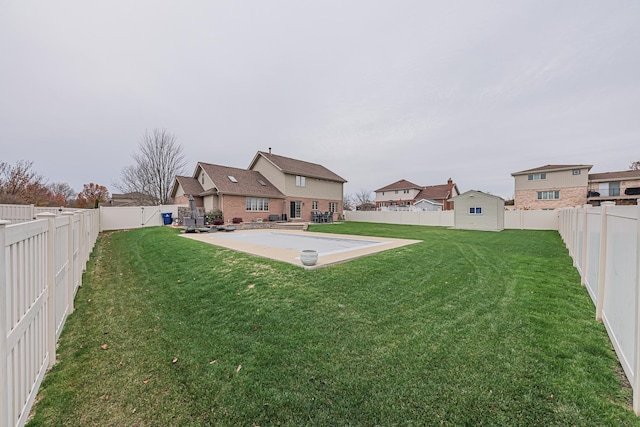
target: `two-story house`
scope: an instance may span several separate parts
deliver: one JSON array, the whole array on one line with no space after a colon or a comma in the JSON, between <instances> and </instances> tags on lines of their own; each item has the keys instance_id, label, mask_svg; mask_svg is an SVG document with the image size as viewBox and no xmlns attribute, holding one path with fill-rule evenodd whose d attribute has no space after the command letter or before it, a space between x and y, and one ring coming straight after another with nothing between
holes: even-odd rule
<instances>
[{"instance_id":1,"label":"two-story house","mask_svg":"<svg viewBox=\"0 0 640 427\"><path fill-rule=\"evenodd\" d=\"M347 181L321 165L272 154L270 148L268 152L257 152L248 169L236 168L202 162L198 162L192 177L176 176L171 194L176 204L187 204L190 196L194 198L197 207L202 207L206 211L220 209L226 219L241 218L246 222L260 219L267 220L275 215L279 219L310 220L313 212L342 212L343 184Z\"/></svg>"},{"instance_id":2,"label":"two-story house","mask_svg":"<svg viewBox=\"0 0 640 427\"><path fill-rule=\"evenodd\" d=\"M512 173L515 181L515 192L514 197L515 209L552 209L582 205L587 202L588 173L593 165L547 165L540 167Z\"/></svg>"},{"instance_id":3,"label":"two-story house","mask_svg":"<svg viewBox=\"0 0 640 427\"><path fill-rule=\"evenodd\" d=\"M427 186L420 186L403 179L375 190L376 200L376 208L393 207L419 207L423 210L452 210L453 206L449 199L460 194L457 186L450 177L446 184Z\"/></svg>"},{"instance_id":4,"label":"two-story house","mask_svg":"<svg viewBox=\"0 0 640 427\"><path fill-rule=\"evenodd\" d=\"M625 171L588 174L593 165L547 165L542 167L511 173L515 181L515 192L514 197L515 209L553 209L583 205L588 203L597 206L603 201L613 201L617 204L636 204L640 196L640 171Z\"/></svg>"}]
</instances>

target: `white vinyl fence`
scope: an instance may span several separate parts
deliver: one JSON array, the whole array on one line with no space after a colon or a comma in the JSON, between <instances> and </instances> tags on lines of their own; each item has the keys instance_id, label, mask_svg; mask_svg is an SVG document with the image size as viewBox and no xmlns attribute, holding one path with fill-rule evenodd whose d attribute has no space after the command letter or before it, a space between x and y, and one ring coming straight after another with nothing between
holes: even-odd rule
<instances>
[{"instance_id":1,"label":"white vinyl fence","mask_svg":"<svg viewBox=\"0 0 640 427\"><path fill-rule=\"evenodd\" d=\"M595 305L596 318L604 324L626 375L633 389L633 409L640 416L640 206L616 206L611 202L606 202L600 207L589 206L561 209L559 221L559 232L566 245L584 284Z\"/></svg>"},{"instance_id":2,"label":"white vinyl fence","mask_svg":"<svg viewBox=\"0 0 640 427\"><path fill-rule=\"evenodd\" d=\"M37 214L37 220L13 224L5 220L0 220L0 248L3 252L0 256L0 427L21 426L25 424L39 387L47 369L56 362L56 344L68 315L73 311L73 299L82 279L82 273L98 235L99 225L99 213L96 209L79 212L69 212L57 216L52 213Z\"/></svg>"},{"instance_id":3,"label":"white vinyl fence","mask_svg":"<svg viewBox=\"0 0 640 427\"><path fill-rule=\"evenodd\" d=\"M345 218L347 221L413 225L454 227L454 211L417 211L413 212L403 211L349 211L345 212ZM559 212L550 210L519 210L515 211L505 211L505 229L557 230L558 230L558 218Z\"/></svg>"},{"instance_id":4,"label":"white vinyl fence","mask_svg":"<svg viewBox=\"0 0 640 427\"><path fill-rule=\"evenodd\" d=\"M162 213L171 213L173 218L177 218L179 205L161 205L159 206L118 207L100 207L100 231L127 229L132 229L146 227L159 226L163 225L163 220Z\"/></svg>"},{"instance_id":5,"label":"white vinyl fence","mask_svg":"<svg viewBox=\"0 0 640 427\"><path fill-rule=\"evenodd\" d=\"M78 211L74 208L54 207L36 207L33 205L22 205L0 204L0 220L5 220L10 221L13 223L25 222L35 220L37 215L40 213L48 212L60 215L65 212L73 212Z\"/></svg>"}]
</instances>

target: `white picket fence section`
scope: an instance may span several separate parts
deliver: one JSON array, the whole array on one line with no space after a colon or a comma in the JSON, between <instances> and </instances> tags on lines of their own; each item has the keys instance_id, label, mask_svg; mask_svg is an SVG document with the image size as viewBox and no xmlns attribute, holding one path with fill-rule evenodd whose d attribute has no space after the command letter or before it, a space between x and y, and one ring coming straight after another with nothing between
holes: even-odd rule
<instances>
[{"instance_id":1,"label":"white picket fence section","mask_svg":"<svg viewBox=\"0 0 640 427\"><path fill-rule=\"evenodd\" d=\"M454 227L454 211L449 211L349 211L345 212L345 219L349 221L412 225ZM519 210L515 211L505 211L505 217L504 224L506 229L556 230L558 230L558 218L559 212L552 210Z\"/></svg>"},{"instance_id":2,"label":"white picket fence section","mask_svg":"<svg viewBox=\"0 0 640 427\"><path fill-rule=\"evenodd\" d=\"M22 205L0 204L0 220L7 220L14 224L17 223L35 220L36 216L40 213L50 212L59 215L65 212L74 212L78 209L61 207L36 207L33 205Z\"/></svg>"},{"instance_id":3,"label":"white picket fence section","mask_svg":"<svg viewBox=\"0 0 640 427\"><path fill-rule=\"evenodd\" d=\"M82 279L82 274L98 235L99 227L99 213L96 209L79 212L68 212L57 216L52 213L37 214L37 220L13 224L5 220L0 220L0 248L4 251L0 257L0 427L21 426L25 424L45 372L56 362L56 344L68 315L73 312L73 301Z\"/></svg>"},{"instance_id":4,"label":"white picket fence section","mask_svg":"<svg viewBox=\"0 0 640 427\"><path fill-rule=\"evenodd\" d=\"M559 232L567 247L583 283L595 305L596 318L602 321L608 333L624 371L633 389L633 407L636 414L640 415L640 206L616 206L611 202L606 202L600 207L589 206L561 209L559 221Z\"/></svg>"}]
</instances>

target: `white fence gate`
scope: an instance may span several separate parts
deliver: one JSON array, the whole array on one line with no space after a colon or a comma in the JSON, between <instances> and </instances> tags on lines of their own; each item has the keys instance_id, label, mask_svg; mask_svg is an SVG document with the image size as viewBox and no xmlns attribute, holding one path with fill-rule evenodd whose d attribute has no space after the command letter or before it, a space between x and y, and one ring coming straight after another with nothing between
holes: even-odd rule
<instances>
[{"instance_id":1,"label":"white fence gate","mask_svg":"<svg viewBox=\"0 0 640 427\"><path fill-rule=\"evenodd\" d=\"M640 206L614 206L612 202L605 202L600 208L590 206L562 209L560 213L559 230L585 286L596 307L596 318L602 321L609 335L625 373L633 389L633 409L640 416Z\"/></svg>"},{"instance_id":2,"label":"white fence gate","mask_svg":"<svg viewBox=\"0 0 640 427\"><path fill-rule=\"evenodd\" d=\"M47 369L55 363L57 342L67 317L73 310L73 300L81 281L81 275L98 235L99 225L99 213L96 209L57 216L52 213L38 214L38 220L14 224L0 220L0 316L0 427L21 426L25 424L40 384Z\"/></svg>"}]
</instances>

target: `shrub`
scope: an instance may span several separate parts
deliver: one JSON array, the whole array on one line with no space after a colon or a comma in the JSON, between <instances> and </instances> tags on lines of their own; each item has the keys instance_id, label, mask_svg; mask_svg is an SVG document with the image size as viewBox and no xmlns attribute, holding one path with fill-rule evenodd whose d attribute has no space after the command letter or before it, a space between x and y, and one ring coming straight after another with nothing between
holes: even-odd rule
<instances>
[{"instance_id":1,"label":"shrub","mask_svg":"<svg viewBox=\"0 0 640 427\"><path fill-rule=\"evenodd\" d=\"M213 226L214 225L222 225L224 224L224 220L221 218L217 218L212 221Z\"/></svg>"},{"instance_id":2,"label":"shrub","mask_svg":"<svg viewBox=\"0 0 640 427\"><path fill-rule=\"evenodd\" d=\"M238 224L243 222L242 218L236 217L235 216L232 220L233 225L234 224Z\"/></svg>"},{"instance_id":3,"label":"shrub","mask_svg":"<svg viewBox=\"0 0 640 427\"><path fill-rule=\"evenodd\" d=\"M209 211L205 213L205 222L208 223L212 223L215 225L219 225L223 223L223 214L221 210L220 209L216 209L216 210ZM221 220L220 224L216 224L216 220Z\"/></svg>"}]
</instances>

